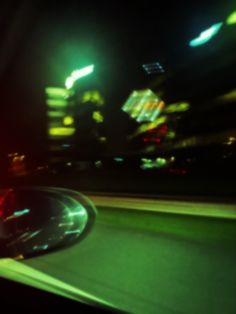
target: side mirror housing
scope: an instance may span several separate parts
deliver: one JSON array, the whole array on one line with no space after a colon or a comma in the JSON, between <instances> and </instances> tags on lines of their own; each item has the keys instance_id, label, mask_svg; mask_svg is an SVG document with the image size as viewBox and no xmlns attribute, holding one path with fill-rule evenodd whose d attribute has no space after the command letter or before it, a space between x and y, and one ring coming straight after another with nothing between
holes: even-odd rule
<instances>
[{"instance_id":1,"label":"side mirror housing","mask_svg":"<svg viewBox=\"0 0 236 314\"><path fill-rule=\"evenodd\" d=\"M41 254L47 253L55 249L63 248L76 243L84 238L90 231L94 224L96 217L96 209L90 200L82 194L72 190L58 188L44 187L23 187L21 188L14 188L1 191L0 196L0 257L16 257L20 256L23 258Z\"/></svg>"}]
</instances>

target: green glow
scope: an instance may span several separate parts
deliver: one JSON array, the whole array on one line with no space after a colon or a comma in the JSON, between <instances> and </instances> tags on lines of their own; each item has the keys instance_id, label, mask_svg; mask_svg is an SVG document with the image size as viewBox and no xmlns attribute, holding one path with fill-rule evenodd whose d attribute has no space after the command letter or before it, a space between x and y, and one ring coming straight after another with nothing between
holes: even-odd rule
<instances>
[{"instance_id":1,"label":"green glow","mask_svg":"<svg viewBox=\"0 0 236 314\"><path fill-rule=\"evenodd\" d=\"M71 89L73 87L74 83L74 79L72 77L68 77L65 82L65 85L67 89Z\"/></svg>"},{"instance_id":2,"label":"green glow","mask_svg":"<svg viewBox=\"0 0 236 314\"><path fill-rule=\"evenodd\" d=\"M74 118L71 116L66 116L65 118L64 116L63 123L65 125L72 125L74 122Z\"/></svg>"},{"instance_id":3,"label":"green glow","mask_svg":"<svg viewBox=\"0 0 236 314\"><path fill-rule=\"evenodd\" d=\"M226 21L227 26L228 25L231 25L236 24L236 11L235 11L231 13L228 17Z\"/></svg>"},{"instance_id":4,"label":"green glow","mask_svg":"<svg viewBox=\"0 0 236 314\"><path fill-rule=\"evenodd\" d=\"M25 214L28 214L30 211L30 209L25 209L23 210L22 210L14 212L14 216L18 216L17 217L21 216Z\"/></svg>"},{"instance_id":5,"label":"green glow","mask_svg":"<svg viewBox=\"0 0 236 314\"><path fill-rule=\"evenodd\" d=\"M70 212L68 215L68 217L81 216L87 216L87 214L85 210L81 211L82 210L75 212Z\"/></svg>"},{"instance_id":6,"label":"green glow","mask_svg":"<svg viewBox=\"0 0 236 314\"><path fill-rule=\"evenodd\" d=\"M158 116L164 108L165 104L156 94L149 89L144 89L146 90L134 91L133 91L125 103L122 108L122 110L126 112L134 119L138 122L152 121L156 120Z\"/></svg>"},{"instance_id":7,"label":"green glow","mask_svg":"<svg viewBox=\"0 0 236 314\"><path fill-rule=\"evenodd\" d=\"M157 167L162 167L166 165L167 164L167 160L164 158L158 158L157 157L156 162Z\"/></svg>"},{"instance_id":8,"label":"green glow","mask_svg":"<svg viewBox=\"0 0 236 314\"><path fill-rule=\"evenodd\" d=\"M65 234L77 234L81 233L81 230L80 229L76 229L78 230L66 231Z\"/></svg>"},{"instance_id":9,"label":"green glow","mask_svg":"<svg viewBox=\"0 0 236 314\"><path fill-rule=\"evenodd\" d=\"M124 158L120 157L116 157L113 159L117 162L123 162L124 160Z\"/></svg>"},{"instance_id":10,"label":"green glow","mask_svg":"<svg viewBox=\"0 0 236 314\"><path fill-rule=\"evenodd\" d=\"M107 138L102 136L103 137L99 137L99 141L102 143L105 143L107 140Z\"/></svg>"},{"instance_id":11,"label":"green glow","mask_svg":"<svg viewBox=\"0 0 236 314\"><path fill-rule=\"evenodd\" d=\"M101 160L99 160L95 162L96 169L97 168L102 168L102 164Z\"/></svg>"},{"instance_id":12,"label":"green glow","mask_svg":"<svg viewBox=\"0 0 236 314\"><path fill-rule=\"evenodd\" d=\"M166 134L166 138L168 139L172 139L176 137L176 132L174 131L170 131Z\"/></svg>"},{"instance_id":13,"label":"green glow","mask_svg":"<svg viewBox=\"0 0 236 314\"><path fill-rule=\"evenodd\" d=\"M77 70L73 71L71 75L74 79L75 80L79 79L90 74L94 71L94 65L89 65L91 66L88 66L84 68Z\"/></svg>"},{"instance_id":14,"label":"green glow","mask_svg":"<svg viewBox=\"0 0 236 314\"><path fill-rule=\"evenodd\" d=\"M36 270L36 269L10 258L1 258L0 263L1 277L18 282L22 284L28 285L36 288L68 298L82 302L85 302L86 299L88 304L92 301L103 303L104 305L113 306L115 305L107 303L107 302L79 289L74 286L68 284L64 281L48 275L43 271ZM24 258L22 255L20 259ZM17 258L19 259L19 255Z\"/></svg>"},{"instance_id":15,"label":"green glow","mask_svg":"<svg viewBox=\"0 0 236 314\"><path fill-rule=\"evenodd\" d=\"M82 99L82 103L90 102L94 103L98 105L102 105L104 104L104 100L103 98L99 92L99 91L94 90L96 91L87 91L83 94Z\"/></svg>"},{"instance_id":16,"label":"green glow","mask_svg":"<svg viewBox=\"0 0 236 314\"><path fill-rule=\"evenodd\" d=\"M46 244L44 245L37 245L33 247L33 250L47 250L49 246L50 245Z\"/></svg>"},{"instance_id":17,"label":"green glow","mask_svg":"<svg viewBox=\"0 0 236 314\"><path fill-rule=\"evenodd\" d=\"M75 132L75 128L71 127L70 128L68 127L53 127L49 129L48 132L50 136L70 136L74 134Z\"/></svg>"},{"instance_id":18,"label":"green glow","mask_svg":"<svg viewBox=\"0 0 236 314\"><path fill-rule=\"evenodd\" d=\"M225 101L228 102L235 101L236 99L236 89L232 90L226 94L223 95L218 97L218 100L225 102Z\"/></svg>"},{"instance_id":19,"label":"green glow","mask_svg":"<svg viewBox=\"0 0 236 314\"><path fill-rule=\"evenodd\" d=\"M73 91L68 90L64 88L54 87L47 87L45 90L46 94L50 97L55 98L67 98L73 95Z\"/></svg>"},{"instance_id":20,"label":"green glow","mask_svg":"<svg viewBox=\"0 0 236 314\"><path fill-rule=\"evenodd\" d=\"M93 119L94 120L98 123L103 123L104 122L104 118L100 111L94 111L92 115Z\"/></svg>"},{"instance_id":21,"label":"green glow","mask_svg":"<svg viewBox=\"0 0 236 314\"><path fill-rule=\"evenodd\" d=\"M68 76L65 82L65 85L67 89L71 89L76 81L81 78L86 76L90 74L94 71L94 65L90 65L81 69L75 70L74 70L69 77Z\"/></svg>"},{"instance_id":22,"label":"green glow","mask_svg":"<svg viewBox=\"0 0 236 314\"><path fill-rule=\"evenodd\" d=\"M65 107L69 104L68 103L66 100L60 99L47 99L46 102L49 107Z\"/></svg>"},{"instance_id":23,"label":"green glow","mask_svg":"<svg viewBox=\"0 0 236 314\"><path fill-rule=\"evenodd\" d=\"M208 29L200 33L199 37L196 38L190 41L189 45L192 47L196 47L200 45L204 44L213 38L219 31L223 25L223 23L221 22L215 24Z\"/></svg>"},{"instance_id":24,"label":"green glow","mask_svg":"<svg viewBox=\"0 0 236 314\"><path fill-rule=\"evenodd\" d=\"M47 113L48 117L55 118L62 117L66 114L65 113L64 111L48 111Z\"/></svg>"},{"instance_id":25,"label":"green glow","mask_svg":"<svg viewBox=\"0 0 236 314\"><path fill-rule=\"evenodd\" d=\"M172 104L168 106L165 110L166 113L168 113L181 112L189 110L190 106L189 103L185 102L180 102L178 103Z\"/></svg>"},{"instance_id":26,"label":"green glow","mask_svg":"<svg viewBox=\"0 0 236 314\"><path fill-rule=\"evenodd\" d=\"M146 132L147 131L155 128L159 125L166 122L167 121L167 117L166 116L162 116L158 118L153 122L144 124L143 124L139 127L132 137L133 137Z\"/></svg>"}]
</instances>

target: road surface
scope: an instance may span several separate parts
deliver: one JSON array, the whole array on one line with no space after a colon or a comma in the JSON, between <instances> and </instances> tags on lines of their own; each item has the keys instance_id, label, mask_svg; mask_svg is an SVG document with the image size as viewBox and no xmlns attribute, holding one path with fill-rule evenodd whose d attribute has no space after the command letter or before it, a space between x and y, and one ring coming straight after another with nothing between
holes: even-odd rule
<instances>
[{"instance_id":1,"label":"road surface","mask_svg":"<svg viewBox=\"0 0 236 314\"><path fill-rule=\"evenodd\" d=\"M166 201L156 201L156 203L138 199L120 200L118 198L90 196L97 203L98 211L98 218L93 230L86 239L76 245L57 252L31 259L17 262L26 267L26 272L36 270L76 288L93 295L124 311L134 313L155 313L164 314L181 313L192 314L217 313L221 314L236 313L236 230L235 205L223 204L216 205L185 202ZM204 212L209 214L203 216Z\"/></svg>"}]
</instances>

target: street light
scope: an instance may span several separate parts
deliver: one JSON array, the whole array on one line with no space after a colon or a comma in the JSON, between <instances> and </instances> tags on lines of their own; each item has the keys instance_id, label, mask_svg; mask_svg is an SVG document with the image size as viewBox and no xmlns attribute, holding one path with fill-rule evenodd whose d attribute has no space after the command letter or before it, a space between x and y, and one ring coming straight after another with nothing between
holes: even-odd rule
<instances>
[{"instance_id":1,"label":"street light","mask_svg":"<svg viewBox=\"0 0 236 314\"><path fill-rule=\"evenodd\" d=\"M200 33L200 35L196 38L190 41L189 45L192 47L195 47L204 44L213 38L219 31L223 25L223 22L220 22L213 25L208 29Z\"/></svg>"}]
</instances>

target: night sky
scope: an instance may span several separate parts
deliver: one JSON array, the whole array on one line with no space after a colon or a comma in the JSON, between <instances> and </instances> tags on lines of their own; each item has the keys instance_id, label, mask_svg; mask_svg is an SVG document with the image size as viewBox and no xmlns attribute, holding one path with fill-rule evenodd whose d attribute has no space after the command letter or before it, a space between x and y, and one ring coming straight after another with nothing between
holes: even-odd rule
<instances>
[{"instance_id":1,"label":"night sky","mask_svg":"<svg viewBox=\"0 0 236 314\"><path fill-rule=\"evenodd\" d=\"M128 123L120 110L122 104L133 89L145 86L146 78L141 67L142 63L157 61L161 61L167 70L175 68L178 63L182 62L189 52L188 41L199 34L201 30L223 18L234 9L232 1L195 1L191 3L187 1L166 2L162 1L144 1L140 4L127 4L127 2L113 2L109 5L90 1L67 1L60 3L56 1L23 1L15 5L10 1L2 1L0 7L0 25L3 32L0 41L1 116L2 152L9 152L17 150L33 153L43 154L46 147L46 123L44 90L46 86L62 86L66 77L73 69L82 67L89 64L94 64L101 81L102 89L107 100L107 118L112 122L108 124L109 131L119 146L119 140L125 133L128 127Z\"/></svg>"}]
</instances>

